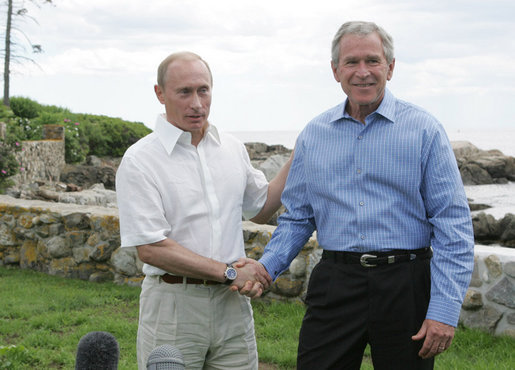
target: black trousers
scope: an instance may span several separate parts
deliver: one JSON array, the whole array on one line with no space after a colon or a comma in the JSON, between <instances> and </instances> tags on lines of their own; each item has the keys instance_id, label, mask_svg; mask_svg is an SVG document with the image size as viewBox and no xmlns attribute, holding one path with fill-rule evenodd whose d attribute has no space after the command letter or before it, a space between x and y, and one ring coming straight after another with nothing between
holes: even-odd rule
<instances>
[{"instance_id":1,"label":"black trousers","mask_svg":"<svg viewBox=\"0 0 515 370\"><path fill-rule=\"evenodd\" d=\"M368 268L357 264L346 264L323 258L315 267L310 278L306 299L307 309L300 332L297 365L297 369L303 370L324 369L360 369L365 347L370 344L373 365L375 369L433 369L434 359L424 360L417 356L423 341L415 342L410 337L418 332L425 318L430 297L430 259L422 259Z\"/></svg>"}]
</instances>

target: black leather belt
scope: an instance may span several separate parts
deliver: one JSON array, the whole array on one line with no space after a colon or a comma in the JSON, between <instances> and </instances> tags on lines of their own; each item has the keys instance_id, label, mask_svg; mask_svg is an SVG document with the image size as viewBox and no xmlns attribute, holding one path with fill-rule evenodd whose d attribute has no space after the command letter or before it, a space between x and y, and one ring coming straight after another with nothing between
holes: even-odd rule
<instances>
[{"instance_id":1,"label":"black leather belt","mask_svg":"<svg viewBox=\"0 0 515 370\"><path fill-rule=\"evenodd\" d=\"M215 285L222 284L221 282L210 280L206 280L194 278L185 277L168 274L165 274L160 276L161 280L165 282L165 283L172 284L184 283L184 279L185 280L187 284L194 284L211 285Z\"/></svg>"},{"instance_id":2,"label":"black leather belt","mask_svg":"<svg viewBox=\"0 0 515 370\"><path fill-rule=\"evenodd\" d=\"M381 265L386 265L401 262L411 261L417 259L430 259L433 254L431 246L426 248L424 248L413 250L394 250L383 252L366 252L368 253L335 251L323 250L322 259L331 259L338 263L351 264L360 264L364 267L375 267Z\"/></svg>"}]
</instances>

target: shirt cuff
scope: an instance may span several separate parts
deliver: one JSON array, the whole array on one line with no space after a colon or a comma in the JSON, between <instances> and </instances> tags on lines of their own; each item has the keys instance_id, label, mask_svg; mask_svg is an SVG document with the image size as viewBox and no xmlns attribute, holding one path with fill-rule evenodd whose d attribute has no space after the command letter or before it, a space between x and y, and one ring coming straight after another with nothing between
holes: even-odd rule
<instances>
[{"instance_id":1,"label":"shirt cuff","mask_svg":"<svg viewBox=\"0 0 515 370\"><path fill-rule=\"evenodd\" d=\"M275 281L277 278L283 271L281 271L281 265L280 261L276 258L274 257L272 253L267 253L269 254L264 254L259 260L260 263L262 263L272 279Z\"/></svg>"},{"instance_id":2,"label":"shirt cuff","mask_svg":"<svg viewBox=\"0 0 515 370\"><path fill-rule=\"evenodd\" d=\"M437 298L431 298L426 316L426 319L430 319L436 321L455 327L457 326L461 310L461 303L457 302L449 301L443 301Z\"/></svg>"}]
</instances>

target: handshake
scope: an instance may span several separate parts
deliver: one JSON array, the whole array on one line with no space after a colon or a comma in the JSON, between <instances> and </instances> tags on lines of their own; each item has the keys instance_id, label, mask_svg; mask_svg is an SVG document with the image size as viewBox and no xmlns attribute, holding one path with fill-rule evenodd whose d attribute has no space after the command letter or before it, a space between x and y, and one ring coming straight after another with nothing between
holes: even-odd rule
<instances>
[{"instance_id":1,"label":"handshake","mask_svg":"<svg viewBox=\"0 0 515 370\"><path fill-rule=\"evenodd\" d=\"M241 294L252 298L256 298L262 295L262 294L272 283L272 279L263 265L259 262L250 258L241 258L235 263L233 263L233 267L237 270L237 277L229 288L233 291L237 291Z\"/></svg>"}]
</instances>

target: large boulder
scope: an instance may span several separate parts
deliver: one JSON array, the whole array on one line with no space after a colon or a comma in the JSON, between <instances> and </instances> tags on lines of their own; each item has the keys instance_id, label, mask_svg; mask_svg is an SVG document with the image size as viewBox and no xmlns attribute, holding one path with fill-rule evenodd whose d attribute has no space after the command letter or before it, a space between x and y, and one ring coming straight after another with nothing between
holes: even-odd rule
<instances>
[{"instance_id":1,"label":"large boulder","mask_svg":"<svg viewBox=\"0 0 515 370\"><path fill-rule=\"evenodd\" d=\"M464 185L492 184L494 183L501 184L510 181L515 181L515 158L504 154L498 150L493 150L485 151L479 149L469 142L464 141L451 142L453 149Z\"/></svg>"},{"instance_id":2,"label":"large boulder","mask_svg":"<svg viewBox=\"0 0 515 370\"><path fill-rule=\"evenodd\" d=\"M106 189L114 190L115 188L116 164L106 161L101 160L94 156L90 156L85 163L77 165L67 164L66 165L61 172L60 181L66 183L72 183L84 188L89 188L95 184L103 184Z\"/></svg>"}]
</instances>

